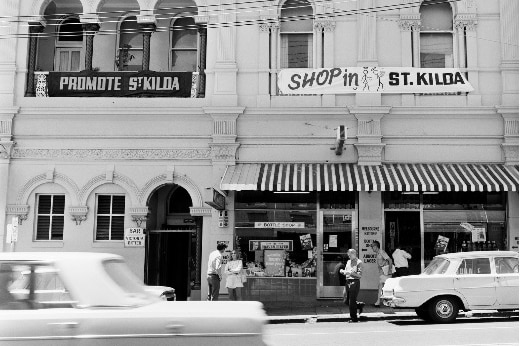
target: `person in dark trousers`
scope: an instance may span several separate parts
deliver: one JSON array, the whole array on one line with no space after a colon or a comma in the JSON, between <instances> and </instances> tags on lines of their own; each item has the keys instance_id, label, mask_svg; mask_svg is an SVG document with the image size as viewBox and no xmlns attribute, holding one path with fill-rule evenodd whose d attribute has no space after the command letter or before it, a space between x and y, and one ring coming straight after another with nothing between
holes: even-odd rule
<instances>
[{"instance_id":1,"label":"person in dark trousers","mask_svg":"<svg viewBox=\"0 0 520 346\"><path fill-rule=\"evenodd\" d=\"M220 283L222 276L221 270L222 264L222 255L227 247L224 243L219 243L216 250L210 253L208 261L207 279L208 285L208 301L217 301L219 296L220 287Z\"/></svg>"},{"instance_id":2,"label":"person in dark trousers","mask_svg":"<svg viewBox=\"0 0 520 346\"><path fill-rule=\"evenodd\" d=\"M409 275L409 267L408 260L412 258L412 257L409 252L402 248L400 244L399 243L392 255L396 269L396 271L393 276L394 277L398 277L405 276Z\"/></svg>"},{"instance_id":3,"label":"person in dark trousers","mask_svg":"<svg viewBox=\"0 0 520 346\"><path fill-rule=\"evenodd\" d=\"M341 270L345 269L345 267L347 260L342 256L337 256L337 260L338 262L335 267L334 270L334 274L337 276L339 285L343 287L343 303L347 304L348 305L347 297L346 284L346 279L344 274L340 273Z\"/></svg>"},{"instance_id":4,"label":"person in dark trousers","mask_svg":"<svg viewBox=\"0 0 520 346\"><path fill-rule=\"evenodd\" d=\"M349 249L347 253L349 257L349 259L344 269L340 270L340 273L344 274L346 278L347 299L349 303L350 320L349 323L354 323L359 321L357 313L358 306L357 301L357 297L359 293L360 287L360 279L362 275L362 263L357 257L357 252L353 249Z\"/></svg>"}]
</instances>

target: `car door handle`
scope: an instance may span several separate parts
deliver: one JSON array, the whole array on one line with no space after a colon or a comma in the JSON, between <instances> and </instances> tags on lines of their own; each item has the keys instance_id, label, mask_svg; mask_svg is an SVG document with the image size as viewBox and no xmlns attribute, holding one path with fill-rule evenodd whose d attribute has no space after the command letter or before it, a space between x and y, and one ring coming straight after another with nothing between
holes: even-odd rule
<instances>
[{"instance_id":1,"label":"car door handle","mask_svg":"<svg viewBox=\"0 0 520 346\"><path fill-rule=\"evenodd\" d=\"M53 326L58 328L67 329L74 329L78 327L80 323L76 322L57 322L55 323L49 323L50 326Z\"/></svg>"},{"instance_id":2,"label":"car door handle","mask_svg":"<svg viewBox=\"0 0 520 346\"><path fill-rule=\"evenodd\" d=\"M166 325L166 329L170 332L174 332L178 331L184 327L184 325L175 323L171 323Z\"/></svg>"}]
</instances>

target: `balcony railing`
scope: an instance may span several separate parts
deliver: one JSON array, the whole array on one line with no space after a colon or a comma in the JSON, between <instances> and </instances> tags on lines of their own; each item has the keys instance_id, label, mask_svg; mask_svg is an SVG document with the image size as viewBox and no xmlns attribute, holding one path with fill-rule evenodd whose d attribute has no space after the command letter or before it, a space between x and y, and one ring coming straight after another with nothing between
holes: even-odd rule
<instances>
[{"instance_id":1,"label":"balcony railing","mask_svg":"<svg viewBox=\"0 0 520 346\"><path fill-rule=\"evenodd\" d=\"M203 76L197 72L176 74L149 72L96 72L86 75L85 71L79 72L68 72L60 74L65 80L51 80L51 72L47 71L34 72L34 97L61 97L65 96L88 97L167 97L204 98L204 91L199 89L204 86Z\"/></svg>"}]
</instances>

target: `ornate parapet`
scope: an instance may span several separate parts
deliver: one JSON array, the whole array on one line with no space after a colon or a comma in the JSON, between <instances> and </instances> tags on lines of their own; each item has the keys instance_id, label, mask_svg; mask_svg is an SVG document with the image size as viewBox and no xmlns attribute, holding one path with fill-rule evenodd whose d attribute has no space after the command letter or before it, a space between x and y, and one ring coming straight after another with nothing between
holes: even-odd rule
<instances>
[{"instance_id":1,"label":"ornate parapet","mask_svg":"<svg viewBox=\"0 0 520 346\"><path fill-rule=\"evenodd\" d=\"M146 222L148 218L149 210L147 206L143 206L139 207L132 207L129 209L129 213L131 217L133 222L135 222L137 227L141 227L142 222Z\"/></svg>"},{"instance_id":2,"label":"ornate parapet","mask_svg":"<svg viewBox=\"0 0 520 346\"><path fill-rule=\"evenodd\" d=\"M27 220L30 207L29 205L7 205L6 210L6 214L9 215L13 216L17 216L21 225L24 220Z\"/></svg>"},{"instance_id":3,"label":"ornate parapet","mask_svg":"<svg viewBox=\"0 0 520 346\"><path fill-rule=\"evenodd\" d=\"M87 216L89 208L86 206L75 206L73 207L69 207L69 214L71 218L76 224L76 225L80 225L83 220L84 222L87 218Z\"/></svg>"}]
</instances>

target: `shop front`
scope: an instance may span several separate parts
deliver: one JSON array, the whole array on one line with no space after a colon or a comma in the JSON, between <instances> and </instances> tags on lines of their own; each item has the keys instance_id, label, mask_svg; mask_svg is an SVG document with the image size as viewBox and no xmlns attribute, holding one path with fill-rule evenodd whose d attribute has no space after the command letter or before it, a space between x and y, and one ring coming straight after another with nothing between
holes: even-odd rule
<instances>
[{"instance_id":1,"label":"shop front","mask_svg":"<svg viewBox=\"0 0 520 346\"><path fill-rule=\"evenodd\" d=\"M245 287L245 299L269 302L301 302L342 297L343 288L338 277L339 266L346 261L348 248L355 248L365 264L360 297L369 302L376 299L378 271L370 244L376 239L390 255L398 245L413 254L409 264L410 274L419 274L437 254L449 252L514 249L519 230L514 228L515 215L508 200L518 198L518 168L498 165L402 165L361 166L354 164L240 164L228 168L221 184L221 189L234 191L234 247L240 249L248 277Z\"/></svg>"}]
</instances>

